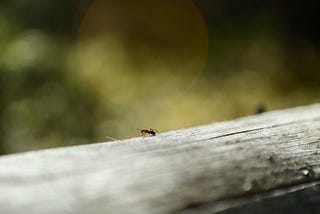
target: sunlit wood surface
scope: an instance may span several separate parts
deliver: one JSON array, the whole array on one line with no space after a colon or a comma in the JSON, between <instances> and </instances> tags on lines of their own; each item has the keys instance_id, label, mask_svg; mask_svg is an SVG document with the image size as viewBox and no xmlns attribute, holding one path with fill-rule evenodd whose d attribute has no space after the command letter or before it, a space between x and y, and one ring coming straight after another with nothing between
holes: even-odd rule
<instances>
[{"instance_id":1,"label":"sunlit wood surface","mask_svg":"<svg viewBox=\"0 0 320 214\"><path fill-rule=\"evenodd\" d=\"M0 205L1 213L141 213L273 213L292 213L296 210L300 213L320 213L320 185L318 181L320 177L320 104L309 106L270 112L229 121L162 133L155 136L134 138L103 143L54 149L10 155L0 157Z\"/></svg>"}]
</instances>

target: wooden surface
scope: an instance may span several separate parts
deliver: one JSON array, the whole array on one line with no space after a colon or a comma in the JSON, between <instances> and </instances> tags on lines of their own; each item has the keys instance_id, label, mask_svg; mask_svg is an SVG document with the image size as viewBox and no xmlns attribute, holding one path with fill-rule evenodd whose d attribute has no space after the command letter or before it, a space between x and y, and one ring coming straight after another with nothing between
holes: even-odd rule
<instances>
[{"instance_id":1,"label":"wooden surface","mask_svg":"<svg viewBox=\"0 0 320 214\"><path fill-rule=\"evenodd\" d=\"M161 213L276 213L291 213L295 209L305 213L312 213L320 210L320 104L271 112L219 123L163 133L153 137L140 137L118 141L9 155L0 157L0 213Z\"/></svg>"}]
</instances>

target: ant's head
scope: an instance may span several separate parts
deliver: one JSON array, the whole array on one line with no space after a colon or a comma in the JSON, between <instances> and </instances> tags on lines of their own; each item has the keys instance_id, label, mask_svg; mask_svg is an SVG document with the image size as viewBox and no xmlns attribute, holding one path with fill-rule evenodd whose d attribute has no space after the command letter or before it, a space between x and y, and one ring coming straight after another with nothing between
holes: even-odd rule
<instances>
[{"instance_id":1,"label":"ant's head","mask_svg":"<svg viewBox=\"0 0 320 214\"><path fill-rule=\"evenodd\" d=\"M150 128L150 132L151 131L154 133L160 133L155 129Z\"/></svg>"}]
</instances>

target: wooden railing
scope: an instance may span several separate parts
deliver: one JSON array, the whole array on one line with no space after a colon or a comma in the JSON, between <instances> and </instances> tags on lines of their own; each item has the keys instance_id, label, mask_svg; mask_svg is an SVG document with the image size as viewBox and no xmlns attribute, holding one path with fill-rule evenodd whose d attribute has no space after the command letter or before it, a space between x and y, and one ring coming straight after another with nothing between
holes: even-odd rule
<instances>
[{"instance_id":1,"label":"wooden railing","mask_svg":"<svg viewBox=\"0 0 320 214\"><path fill-rule=\"evenodd\" d=\"M104 143L54 149L16 154L0 157L0 213L125 213L218 213L299 213L320 213L320 104L270 112L229 121L163 133L149 137L141 137Z\"/></svg>"}]
</instances>

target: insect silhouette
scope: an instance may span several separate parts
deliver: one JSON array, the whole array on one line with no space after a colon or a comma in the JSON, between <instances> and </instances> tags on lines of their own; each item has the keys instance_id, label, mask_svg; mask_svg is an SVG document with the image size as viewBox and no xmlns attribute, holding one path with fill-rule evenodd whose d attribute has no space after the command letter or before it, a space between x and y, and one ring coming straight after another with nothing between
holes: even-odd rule
<instances>
[{"instance_id":1,"label":"insect silhouette","mask_svg":"<svg viewBox=\"0 0 320 214\"><path fill-rule=\"evenodd\" d=\"M140 132L142 136L146 136L147 135L151 136L155 136L157 132L158 134L159 132L155 129L149 128L151 129L138 129Z\"/></svg>"}]
</instances>

